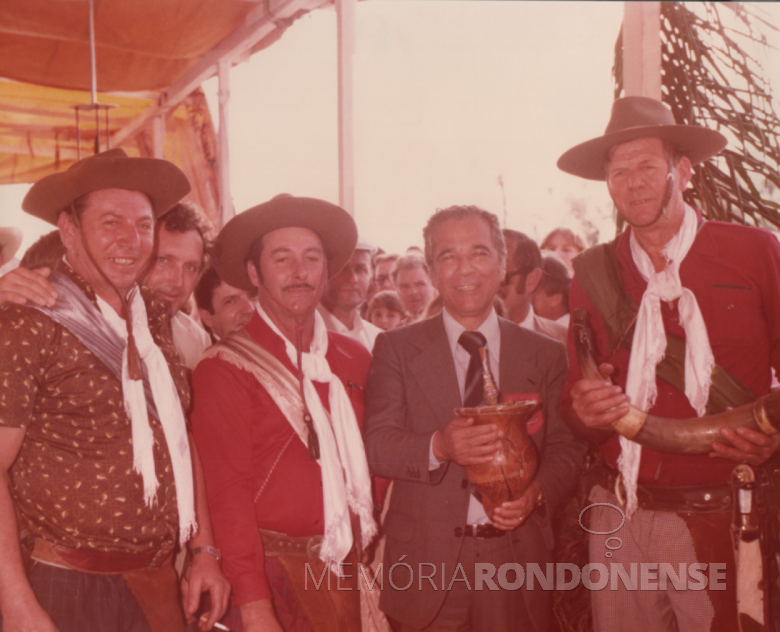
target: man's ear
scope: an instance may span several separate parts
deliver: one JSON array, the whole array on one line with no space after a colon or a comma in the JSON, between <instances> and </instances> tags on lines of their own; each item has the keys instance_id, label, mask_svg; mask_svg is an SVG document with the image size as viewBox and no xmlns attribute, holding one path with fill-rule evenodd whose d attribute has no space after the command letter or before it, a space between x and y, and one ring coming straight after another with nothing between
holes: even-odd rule
<instances>
[{"instance_id":1,"label":"man's ear","mask_svg":"<svg viewBox=\"0 0 780 632\"><path fill-rule=\"evenodd\" d=\"M207 310L202 308L198 308L198 312L201 320L203 324L213 331L213 315Z\"/></svg>"},{"instance_id":2,"label":"man's ear","mask_svg":"<svg viewBox=\"0 0 780 632\"><path fill-rule=\"evenodd\" d=\"M252 261L247 261L246 264L247 273L249 277L251 283L258 289L261 285L260 276L255 265Z\"/></svg>"},{"instance_id":3,"label":"man's ear","mask_svg":"<svg viewBox=\"0 0 780 632\"><path fill-rule=\"evenodd\" d=\"M525 294L529 295L533 293L537 288L541 280L542 272L541 268L536 268L530 272L526 275Z\"/></svg>"},{"instance_id":4,"label":"man's ear","mask_svg":"<svg viewBox=\"0 0 780 632\"><path fill-rule=\"evenodd\" d=\"M685 191L692 178L692 167L690 161L687 157L683 156L679 161L676 167L679 178L679 187L681 191Z\"/></svg>"},{"instance_id":5,"label":"man's ear","mask_svg":"<svg viewBox=\"0 0 780 632\"><path fill-rule=\"evenodd\" d=\"M78 230L69 212L61 212L58 217L58 227L63 244L68 251L72 250L75 244L74 240L78 240L79 238Z\"/></svg>"}]
</instances>

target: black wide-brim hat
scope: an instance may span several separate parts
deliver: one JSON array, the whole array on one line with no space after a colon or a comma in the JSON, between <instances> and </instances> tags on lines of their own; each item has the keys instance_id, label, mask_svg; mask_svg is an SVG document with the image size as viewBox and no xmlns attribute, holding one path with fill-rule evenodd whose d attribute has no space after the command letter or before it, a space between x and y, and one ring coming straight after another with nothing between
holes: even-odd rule
<instances>
[{"instance_id":1,"label":"black wide-brim hat","mask_svg":"<svg viewBox=\"0 0 780 632\"><path fill-rule=\"evenodd\" d=\"M671 142L694 166L717 154L725 148L728 142L725 136L718 132L702 126L676 124L670 109L660 101L651 98L631 96L615 100L612 107L611 116L604 135L582 143L566 151L559 159L557 163L558 168L573 175L592 180L605 180L604 167L608 150L613 146L643 138L655 138Z\"/></svg>"},{"instance_id":2,"label":"black wide-brim hat","mask_svg":"<svg viewBox=\"0 0 780 632\"><path fill-rule=\"evenodd\" d=\"M151 158L129 157L124 150L117 148L93 155L72 164L67 170L46 176L33 185L22 202L22 209L27 213L57 226L59 212L84 195L103 189L122 189L142 192L149 197L155 217L160 217L190 192L190 184L185 174L174 164L165 160Z\"/></svg>"},{"instance_id":3,"label":"black wide-brim hat","mask_svg":"<svg viewBox=\"0 0 780 632\"><path fill-rule=\"evenodd\" d=\"M221 280L229 285L249 291L255 290L247 273L246 262L253 244L264 235L281 228L300 227L309 229L320 237L328 260L328 277L333 277L347 264L353 253L358 237L357 227L352 217L341 207L319 199L282 194L264 203L251 208L237 215L224 226L216 239L214 265Z\"/></svg>"}]
</instances>

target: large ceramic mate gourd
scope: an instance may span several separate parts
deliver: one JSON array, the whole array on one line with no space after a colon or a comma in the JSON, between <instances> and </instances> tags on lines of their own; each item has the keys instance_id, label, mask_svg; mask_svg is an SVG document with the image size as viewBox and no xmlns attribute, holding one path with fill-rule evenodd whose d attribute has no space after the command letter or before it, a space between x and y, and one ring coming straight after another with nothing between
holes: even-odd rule
<instances>
[{"instance_id":1,"label":"large ceramic mate gourd","mask_svg":"<svg viewBox=\"0 0 780 632\"><path fill-rule=\"evenodd\" d=\"M456 415L474 419L475 426L492 424L504 433L499 450L495 454L491 462L483 464L466 466L467 475L472 484L482 495L482 503L486 512L490 517L493 508L505 502L519 499L533 481L538 467L538 456L534 445L526 429L526 423L536 410L538 403L531 401L500 403L500 394L492 377L487 360L487 353L485 349L480 349L483 372L485 405L473 408L460 408L455 410Z\"/></svg>"}]
</instances>

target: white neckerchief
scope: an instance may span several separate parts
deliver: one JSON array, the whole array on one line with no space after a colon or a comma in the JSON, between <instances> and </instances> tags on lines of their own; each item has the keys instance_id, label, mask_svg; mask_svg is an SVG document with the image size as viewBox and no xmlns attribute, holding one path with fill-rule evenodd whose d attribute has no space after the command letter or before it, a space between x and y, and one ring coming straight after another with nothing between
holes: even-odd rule
<instances>
[{"instance_id":1,"label":"white neckerchief","mask_svg":"<svg viewBox=\"0 0 780 632\"><path fill-rule=\"evenodd\" d=\"M321 315L314 310L314 334L309 352L302 353L303 388L305 398L319 442L322 475L325 528L319 556L333 568L347 556L353 544L349 507L357 514L360 520L363 546L367 545L378 531L373 518L373 506L370 477L363 442L351 402L340 379L332 373L325 355L328 348L328 333ZM256 306L259 315L272 330L284 341L287 354L292 364L297 367L297 356L294 344L285 337L257 302ZM329 384L329 399L331 423L312 381Z\"/></svg>"},{"instance_id":2,"label":"white neckerchief","mask_svg":"<svg viewBox=\"0 0 780 632\"><path fill-rule=\"evenodd\" d=\"M656 366L663 359L666 349L666 337L661 311L661 300L669 302L679 299L678 306L679 317L686 336L685 369L685 394L699 417L704 415L709 394L714 358L701 312L694 294L680 283L679 268L695 240L697 229L697 214L690 206L685 205L685 214L679 231L666 246L662 252L667 261L666 267L660 272L656 272L650 258L638 242L633 231L630 235L630 246L633 259L643 277L648 283L638 311L629 364L625 391L634 406L644 411L651 409L657 397ZM641 445L620 436L621 454L618 464L626 491L628 516L632 515L637 507L636 489L641 455Z\"/></svg>"},{"instance_id":3,"label":"white neckerchief","mask_svg":"<svg viewBox=\"0 0 780 632\"><path fill-rule=\"evenodd\" d=\"M183 545L197 529L195 515L192 465L185 420L180 399L167 362L160 348L155 344L148 326L147 311L139 289L136 285L128 296L132 317L132 332L142 361L147 371L153 399L158 412L171 459L175 485L179 520L179 541ZM150 508L155 500L159 482L156 475L154 457L154 437L149 422L143 380L130 380L128 373L127 347L124 348L122 363L122 384L125 409L131 421L133 452L133 469L142 475L145 501ZM126 323L105 300L96 297L102 314L123 339L127 339Z\"/></svg>"}]
</instances>

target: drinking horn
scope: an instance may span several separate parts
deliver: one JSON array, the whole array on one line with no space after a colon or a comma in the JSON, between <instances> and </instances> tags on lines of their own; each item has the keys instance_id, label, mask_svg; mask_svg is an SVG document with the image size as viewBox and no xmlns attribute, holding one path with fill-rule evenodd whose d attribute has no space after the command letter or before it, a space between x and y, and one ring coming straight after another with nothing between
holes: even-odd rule
<instances>
[{"instance_id":1,"label":"drinking horn","mask_svg":"<svg viewBox=\"0 0 780 632\"><path fill-rule=\"evenodd\" d=\"M721 413L698 418L684 419L667 419L651 415L630 405L628 414L612 424L615 431L621 435L642 445L662 452L691 455L698 455L712 452L712 442L728 443L720 432L722 428L734 429L743 426L772 436L780 431L780 389L757 399L753 402ZM588 321L589 315L585 310L575 309L572 313L572 325L574 330L576 358L582 377L586 379L605 380L599 371L592 354L591 330Z\"/></svg>"}]
</instances>

